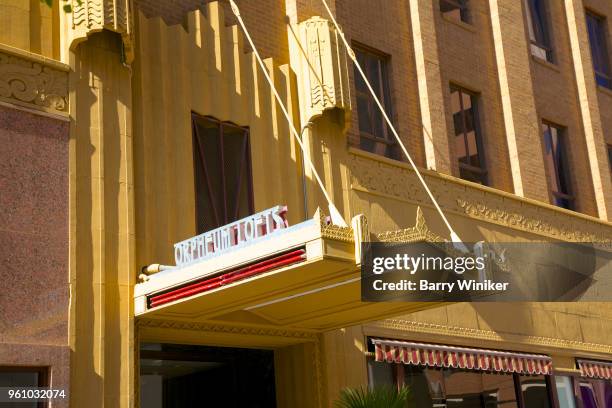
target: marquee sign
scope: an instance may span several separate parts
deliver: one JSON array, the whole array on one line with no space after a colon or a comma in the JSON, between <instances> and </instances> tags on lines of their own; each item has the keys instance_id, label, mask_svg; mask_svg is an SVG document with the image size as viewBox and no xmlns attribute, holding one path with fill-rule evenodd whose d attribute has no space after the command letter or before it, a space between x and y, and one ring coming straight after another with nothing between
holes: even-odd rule
<instances>
[{"instance_id":1,"label":"marquee sign","mask_svg":"<svg viewBox=\"0 0 612 408\"><path fill-rule=\"evenodd\" d=\"M250 216L175 244L174 248L176 265L179 267L206 259L247 244L264 237L275 233L288 227L288 223L285 216L287 211L287 206L277 206Z\"/></svg>"}]
</instances>

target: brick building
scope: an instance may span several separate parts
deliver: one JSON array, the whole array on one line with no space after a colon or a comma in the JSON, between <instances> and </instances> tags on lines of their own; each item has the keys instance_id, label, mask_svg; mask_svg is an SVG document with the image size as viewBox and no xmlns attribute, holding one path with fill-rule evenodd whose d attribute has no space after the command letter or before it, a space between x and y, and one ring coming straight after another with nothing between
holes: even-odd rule
<instances>
[{"instance_id":1,"label":"brick building","mask_svg":"<svg viewBox=\"0 0 612 408\"><path fill-rule=\"evenodd\" d=\"M288 124L228 3L190 0L71 0L69 13L35 0L0 0L0 220L0 279L0 385L61 387L70 397L51 401L50 406L171 407L206 403L210 406L330 407L344 387L402 383L412 387L416 406L484 406L503 403L518 407L609 407L612 402L612 302L490 303L362 302L359 289L360 243L372 241L450 239L449 234L354 67L321 0L239 0L236 4L292 121ZM612 238L612 4L607 0L326 0L401 138L456 232L466 242L589 242L609 248ZM176 244L240 220L272 219L273 214L288 222L267 227L265 237L183 266ZM347 225L329 224L326 217L326 200L307 161L311 161ZM291 136L291 126L296 126L306 150Z\"/></svg>"}]
</instances>

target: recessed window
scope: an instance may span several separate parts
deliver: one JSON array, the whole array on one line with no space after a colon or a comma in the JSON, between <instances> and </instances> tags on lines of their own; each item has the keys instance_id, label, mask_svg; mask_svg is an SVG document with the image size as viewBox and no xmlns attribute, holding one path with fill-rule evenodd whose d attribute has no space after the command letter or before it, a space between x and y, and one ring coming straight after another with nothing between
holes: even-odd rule
<instances>
[{"instance_id":1,"label":"recessed window","mask_svg":"<svg viewBox=\"0 0 612 408\"><path fill-rule=\"evenodd\" d=\"M588 11L586 13L587 26L595 75L597 84L607 88L612 89L612 74L610 66L610 56L608 50L607 38L606 21L604 17L595 14Z\"/></svg>"},{"instance_id":2,"label":"recessed window","mask_svg":"<svg viewBox=\"0 0 612 408\"><path fill-rule=\"evenodd\" d=\"M609 165L611 174L612 176L612 144L608 144L610 145L607 145L607 149Z\"/></svg>"},{"instance_id":3,"label":"recessed window","mask_svg":"<svg viewBox=\"0 0 612 408\"><path fill-rule=\"evenodd\" d=\"M224 225L253 213L252 186L249 135L248 129L214 119L192 114L194 167L196 203L196 212L198 233L202 233Z\"/></svg>"},{"instance_id":4,"label":"recessed window","mask_svg":"<svg viewBox=\"0 0 612 408\"><path fill-rule=\"evenodd\" d=\"M531 54L549 62L553 62L553 54L547 9L547 5L545 0L525 0L528 30L529 32Z\"/></svg>"},{"instance_id":5,"label":"recessed window","mask_svg":"<svg viewBox=\"0 0 612 408\"><path fill-rule=\"evenodd\" d=\"M572 195L569 176L570 172L567 155L564 130L561 128L548 123L543 123L542 126L544 150L544 159L551 197L553 204L560 207L568 209L574 209L574 196Z\"/></svg>"},{"instance_id":6,"label":"recessed window","mask_svg":"<svg viewBox=\"0 0 612 408\"><path fill-rule=\"evenodd\" d=\"M451 86L451 109L454 126L454 139L455 153L459 164L460 177L464 179L485 185L487 184L487 174L484 157L478 114L478 97L474 94L462 88L455 86Z\"/></svg>"},{"instance_id":7,"label":"recessed window","mask_svg":"<svg viewBox=\"0 0 612 408\"><path fill-rule=\"evenodd\" d=\"M360 148L364 150L395 159L399 158L394 138L384 118L356 67L354 72L357 102L357 111L360 135ZM375 93L381 102L387 115L391 118L392 116L388 68L390 58L386 55L362 46L354 46L356 57Z\"/></svg>"},{"instance_id":8,"label":"recessed window","mask_svg":"<svg viewBox=\"0 0 612 408\"><path fill-rule=\"evenodd\" d=\"M461 21L467 23L471 23L471 19L469 7L469 0L440 0L440 11L444 16L456 21Z\"/></svg>"}]
</instances>

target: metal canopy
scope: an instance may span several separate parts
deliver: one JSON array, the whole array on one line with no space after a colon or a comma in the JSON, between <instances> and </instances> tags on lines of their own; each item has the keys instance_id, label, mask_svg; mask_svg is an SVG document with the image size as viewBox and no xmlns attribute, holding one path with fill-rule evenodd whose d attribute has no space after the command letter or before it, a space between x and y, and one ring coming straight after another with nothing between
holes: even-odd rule
<instances>
[{"instance_id":1,"label":"metal canopy","mask_svg":"<svg viewBox=\"0 0 612 408\"><path fill-rule=\"evenodd\" d=\"M137 318L197 323L236 324L252 327L304 330L315 333L435 307L438 303L408 302L368 303L361 301L360 280L360 254L361 242L370 239L365 218L359 215L353 219L352 227L346 228L330 225L318 211L314 218L286 229L281 233L221 255L187 266L172 269L153 275L145 282L137 284L135 290L135 311ZM426 227L419 209L416 227L379 235L383 239L431 240L436 238ZM292 258L292 263L283 266L282 259Z\"/></svg>"}]
</instances>

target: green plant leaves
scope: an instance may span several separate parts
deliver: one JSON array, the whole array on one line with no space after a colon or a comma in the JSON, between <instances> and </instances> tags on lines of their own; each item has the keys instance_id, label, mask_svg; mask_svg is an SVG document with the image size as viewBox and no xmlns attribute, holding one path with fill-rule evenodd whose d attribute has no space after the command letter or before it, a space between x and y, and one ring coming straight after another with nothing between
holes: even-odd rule
<instances>
[{"instance_id":1,"label":"green plant leaves","mask_svg":"<svg viewBox=\"0 0 612 408\"><path fill-rule=\"evenodd\" d=\"M365 388L361 388L353 389L349 388L342 390L339 399L334 403L335 408L407 408L410 397L410 392L409 388L405 387L398 389L392 386L383 386L381 387L375 387L371 389Z\"/></svg>"}]
</instances>

